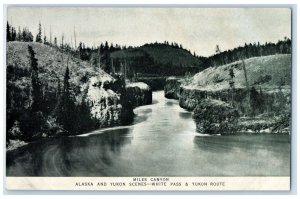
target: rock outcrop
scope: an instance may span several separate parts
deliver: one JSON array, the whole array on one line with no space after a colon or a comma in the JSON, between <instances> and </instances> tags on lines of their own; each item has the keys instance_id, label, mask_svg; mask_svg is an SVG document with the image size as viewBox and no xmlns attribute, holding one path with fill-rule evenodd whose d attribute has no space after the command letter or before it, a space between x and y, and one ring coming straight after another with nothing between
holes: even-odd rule
<instances>
[{"instance_id":1,"label":"rock outcrop","mask_svg":"<svg viewBox=\"0 0 300 199\"><path fill-rule=\"evenodd\" d=\"M166 98L173 99L179 99L180 95L180 87L182 83L181 84L181 80L180 78L170 77L166 79L166 82L164 88L164 93Z\"/></svg>"},{"instance_id":2,"label":"rock outcrop","mask_svg":"<svg viewBox=\"0 0 300 199\"><path fill-rule=\"evenodd\" d=\"M103 85L112 84L115 80L108 76L107 78L103 78L91 77L88 84L86 101L90 104L90 108L92 117L96 119L99 123L99 127L103 127L114 126L123 124L122 117L122 113L128 111L132 111L132 107L125 107L121 100L121 94L114 91L110 89L105 89ZM134 114L128 114L128 118L132 118Z\"/></svg>"},{"instance_id":3,"label":"rock outcrop","mask_svg":"<svg viewBox=\"0 0 300 199\"><path fill-rule=\"evenodd\" d=\"M146 84L142 82L137 82L133 83L130 83L126 85L126 90L128 97L128 99L133 106L134 107L151 104L152 102L152 91L150 87Z\"/></svg>"},{"instance_id":4,"label":"rock outcrop","mask_svg":"<svg viewBox=\"0 0 300 199\"><path fill-rule=\"evenodd\" d=\"M186 87L180 87L180 91L179 104L181 107L191 111L204 99L214 99L223 101L234 105L237 109L241 115L247 116L251 116L263 113L270 113L274 114L283 110L290 110L290 89L283 89L263 90L257 91L254 87L249 91L245 88L234 89L234 91L229 89L215 90L210 90L198 89Z\"/></svg>"},{"instance_id":5,"label":"rock outcrop","mask_svg":"<svg viewBox=\"0 0 300 199\"><path fill-rule=\"evenodd\" d=\"M106 78L102 77L101 78L95 77L90 78L89 83L87 87L87 95L86 100L90 106L92 117L96 119L99 123L99 127L105 127L121 125L127 124L131 122L134 116L133 112L133 108L144 105L151 104L152 102L152 90L147 84L140 82L133 83L129 83L125 85L125 81L120 80L107 76Z\"/></svg>"},{"instance_id":6,"label":"rock outcrop","mask_svg":"<svg viewBox=\"0 0 300 199\"><path fill-rule=\"evenodd\" d=\"M228 134L235 133L237 129L237 126L239 115L237 110L227 103L219 100L205 99L200 102L196 107L193 112L193 118L196 124L196 129L199 133L210 134Z\"/></svg>"}]
</instances>

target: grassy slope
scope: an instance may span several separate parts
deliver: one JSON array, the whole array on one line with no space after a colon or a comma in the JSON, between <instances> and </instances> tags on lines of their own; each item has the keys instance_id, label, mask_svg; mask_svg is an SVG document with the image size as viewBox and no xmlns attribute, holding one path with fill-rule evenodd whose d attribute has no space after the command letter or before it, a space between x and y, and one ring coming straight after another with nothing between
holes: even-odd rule
<instances>
[{"instance_id":1,"label":"grassy slope","mask_svg":"<svg viewBox=\"0 0 300 199\"><path fill-rule=\"evenodd\" d=\"M192 55L187 51L182 49L175 48L171 48L173 47L162 44L149 44L151 45L146 45L139 47L136 48L123 50L114 52L111 56L114 58L134 57L145 56L147 53L152 59L153 57L154 62L158 64L165 65L172 63L171 66L186 67L199 67L200 63L200 60Z\"/></svg>"},{"instance_id":2,"label":"grassy slope","mask_svg":"<svg viewBox=\"0 0 300 199\"><path fill-rule=\"evenodd\" d=\"M261 57L255 57L245 60L245 64L248 78L249 86L258 86L266 90L279 88L281 85L281 88L290 88L291 84L291 55L287 54L276 54L278 55L273 55ZM217 67L211 67L197 74L193 77L191 81L186 87L192 89L214 90L229 89L229 82L231 78L229 74L229 70L232 66L235 74L234 80L236 88L245 88L246 86L244 72L242 68L242 61L238 61L233 63Z\"/></svg>"},{"instance_id":3,"label":"grassy slope","mask_svg":"<svg viewBox=\"0 0 300 199\"><path fill-rule=\"evenodd\" d=\"M36 54L35 56L38 60L39 76L41 82L43 86L47 86L47 89L54 92L57 88L58 77L61 83L61 87L63 87L63 80L67 62L68 56L67 54L61 52L57 49L53 47L47 46L43 44L34 42L8 42L7 47L7 66L11 65L15 68L22 69L30 72L26 74L16 74L16 79L14 83L16 87L25 89L31 86L30 71L29 55L28 50L28 45L31 45ZM77 98L80 93L82 89L82 85L86 86L84 79L88 80L92 76L97 75L100 79L111 80L113 78L102 70L97 71L88 63L74 57L70 56L69 61L70 76L71 76L70 82L73 89L76 92Z\"/></svg>"}]
</instances>

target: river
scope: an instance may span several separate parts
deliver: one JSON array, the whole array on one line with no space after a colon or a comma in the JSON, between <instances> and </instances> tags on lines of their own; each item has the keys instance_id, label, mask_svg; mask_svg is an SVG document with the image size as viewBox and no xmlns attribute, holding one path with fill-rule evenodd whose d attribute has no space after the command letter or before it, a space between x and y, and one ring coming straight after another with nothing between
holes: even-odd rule
<instances>
[{"instance_id":1,"label":"river","mask_svg":"<svg viewBox=\"0 0 300 199\"><path fill-rule=\"evenodd\" d=\"M46 138L29 144L16 150L7 153L7 176L180 176L184 177L189 176L290 176L290 135L259 135L210 136L197 134L195 130L195 124L190 113L179 107L178 101L164 98L163 91L153 92L153 104L139 107L134 110L136 114L133 125L120 127L108 128L73 137L51 138Z\"/></svg>"}]
</instances>

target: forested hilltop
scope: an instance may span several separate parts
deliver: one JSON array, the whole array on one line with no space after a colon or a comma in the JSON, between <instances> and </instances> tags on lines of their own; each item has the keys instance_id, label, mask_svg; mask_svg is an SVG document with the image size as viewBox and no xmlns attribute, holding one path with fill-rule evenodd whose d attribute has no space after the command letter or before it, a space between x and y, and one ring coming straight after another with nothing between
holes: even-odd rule
<instances>
[{"instance_id":1,"label":"forested hilltop","mask_svg":"<svg viewBox=\"0 0 300 199\"><path fill-rule=\"evenodd\" d=\"M286 37L285 36L284 40L280 40L276 43L266 42L264 44L260 44L260 42L254 43L248 43L250 44L245 43L244 46L239 46L233 49L224 51L221 51L219 46L217 44L216 49L216 54L206 58L204 58L204 62L205 68L212 66L218 66L228 64L243 59L247 59L247 58L264 56L278 54L291 54L292 50L291 46L292 44L290 39Z\"/></svg>"}]
</instances>

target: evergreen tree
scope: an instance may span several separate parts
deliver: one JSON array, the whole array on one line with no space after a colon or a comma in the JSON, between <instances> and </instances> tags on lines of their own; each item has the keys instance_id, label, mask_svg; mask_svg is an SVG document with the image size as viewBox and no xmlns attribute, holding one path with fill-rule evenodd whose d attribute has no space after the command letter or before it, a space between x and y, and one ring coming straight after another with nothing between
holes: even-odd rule
<instances>
[{"instance_id":1,"label":"evergreen tree","mask_svg":"<svg viewBox=\"0 0 300 199\"><path fill-rule=\"evenodd\" d=\"M90 105L86 100L87 96L87 93L88 89L86 89L83 94L81 103L78 105L77 109L78 109L77 113L78 121L79 121L77 124L78 132L82 133L83 132L94 129L98 127L97 125L98 125L97 119L93 118L91 114ZM84 121L85 122L80 122L80 121Z\"/></svg>"},{"instance_id":2,"label":"evergreen tree","mask_svg":"<svg viewBox=\"0 0 300 199\"><path fill-rule=\"evenodd\" d=\"M235 76L234 71L232 66L229 71L229 75L231 79L230 78L229 85L231 89L231 105L233 105L234 97L234 87L235 89L234 84L235 84L234 79Z\"/></svg>"},{"instance_id":3,"label":"evergreen tree","mask_svg":"<svg viewBox=\"0 0 300 199\"><path fill-rule=\"evenodd\" d=\"M27 29L23 28L22 33L22 41L26 41L27 33L26 35L26 30Z\"/></svg>"},{"instance_id":4,"label":"evergreen tree","mask_svg":"<svg viewBox=\"0 0 300 199\"><path fill-rule=\"evenodd\" d=\"M7 23L6 31L7 35L7 42L10 41L11 41L11 37L10 26L8 22Z\"/></svg>"},{"instance_id":5,"label":"evergreen tree","mask_svg":"<svg viewBox=\"0 0 300 199\"><path fill-rule=\"evenodd\" d=\"M28 46L28 49L30 57L31 74L32 90L32 103L31 108L33 112L37 112L37 111L41 110L42 102L41 98L42 96L41 90L41 86L38 75L38 65L37 60L35 57L35 53L31 46Z\"/></svg>"},{"instance_id":6,"label":"evergreen tree","mask_svg":"<svg viewBox=\"0 0 300 199\"><path fill-rule=\"evenodd\" d=\"M45 122L41 108L42 108L42 98L41 87L38 75L38 67L37 60L35 57L35 53L31 46L28 46L29 56L30 60L31 74L31 84L32 82L31 97L32 101L31 105L28 110L25 111L22 115L20 119L20 122L21 132L23 132L23 139L26 140L31 140L35 138L41 136Z\"/></svg>"},{"instance_id":7,"label":"evergreen tree","mask_svg":"<svg viewBox=\"0 0 300 199\"><path fill-rule=\"evenodd\" d=\"M23 36L22 40L26 42L32 42L33 40L33 36L31 32L26 28L23 29L22 38Z\"/></svg>"},{"instance_id":8,"label":"evergreen tree","mask_svg":"<svg viewBox=\"0 0 300 199\"><path fill-rule=\"evenodd\" d=\"M17 32L16 34L16 30L13 26L11 29L11 41L15 41L16 40Z\"/></svg>"},{"instance_id":9,"label":"evergreen tree","mask_svg":"<svg viewBox=\"0 0 300 199\"><path fill-rule=\"evenodd\" d=\"M20 25L18 28L17 39L18 41L22 41L22 35Z\"/></svg>"},{"instance_id":10,"label":"evergreen tree","mask_svg":"<svg viewBox=\"0 0 300 199\"><path fill-rule=\"evenodd\" d=\"M83 59L83 46L82 42L80 42L78 47L79 57L81 59Z\"/></svg>"},{"instance_id":11,"label":"evergreen tree","mask_svg":"<svg viewBox=\"0 0 300 199\"><path fill-rule=\"evenodd\" d=\"M222 53L221 52L219 45L216 45L216 51L215 49L216 54Z\"/></svg>"},{"instance_id":12,"label":"evergreen tree","mask_svg":"<svg viewBox=\"0 0 300 199\"><path fill-rule=\"evenodd\" d=\"M57 37L55 37L54 40L54 46L57 47Z\"/></svg>"},{"instance_id":13,"label":"evergreen tree","mask_svg":"<svg viewBox=\"0 0 300 199\"><path fill-rule=\"evenodd\" d=\"M110 61L110 54L108 42L106 41L104 46L103 53L103 59L102 63L104 63L104 71L108 73L112 72L111 71L110 64L111 59Z\"/></svg>"},{"instance_id":14,"label":"evergreen tree","mask_svg":"<svg viewBox=\"0 0 300 199\"><path fill-rule=\"evenodd\" d=\"M39 22L38 34L37 34L36 38L36 42L42 43L42 32L41 23Z\"/></svg>"},{"instance_id":15,"label":"evergreen tree","mask_svg":"<svg viewBox=\"0 0 300 199\"><path fill-rule=\"evenodd\" d=\"M64 82L63 89L61 97L60 104L58 112L59 112L57 117L58 121L64 128L69 134L74 134L76 130L75 126L76 122L77 121L74 121L76 117L76 113L75 100L71 93L70 83L69 82L70 78L70 74L68 66L67 65L66 71L64 77Z\"/></svg>"}]
</instances>

